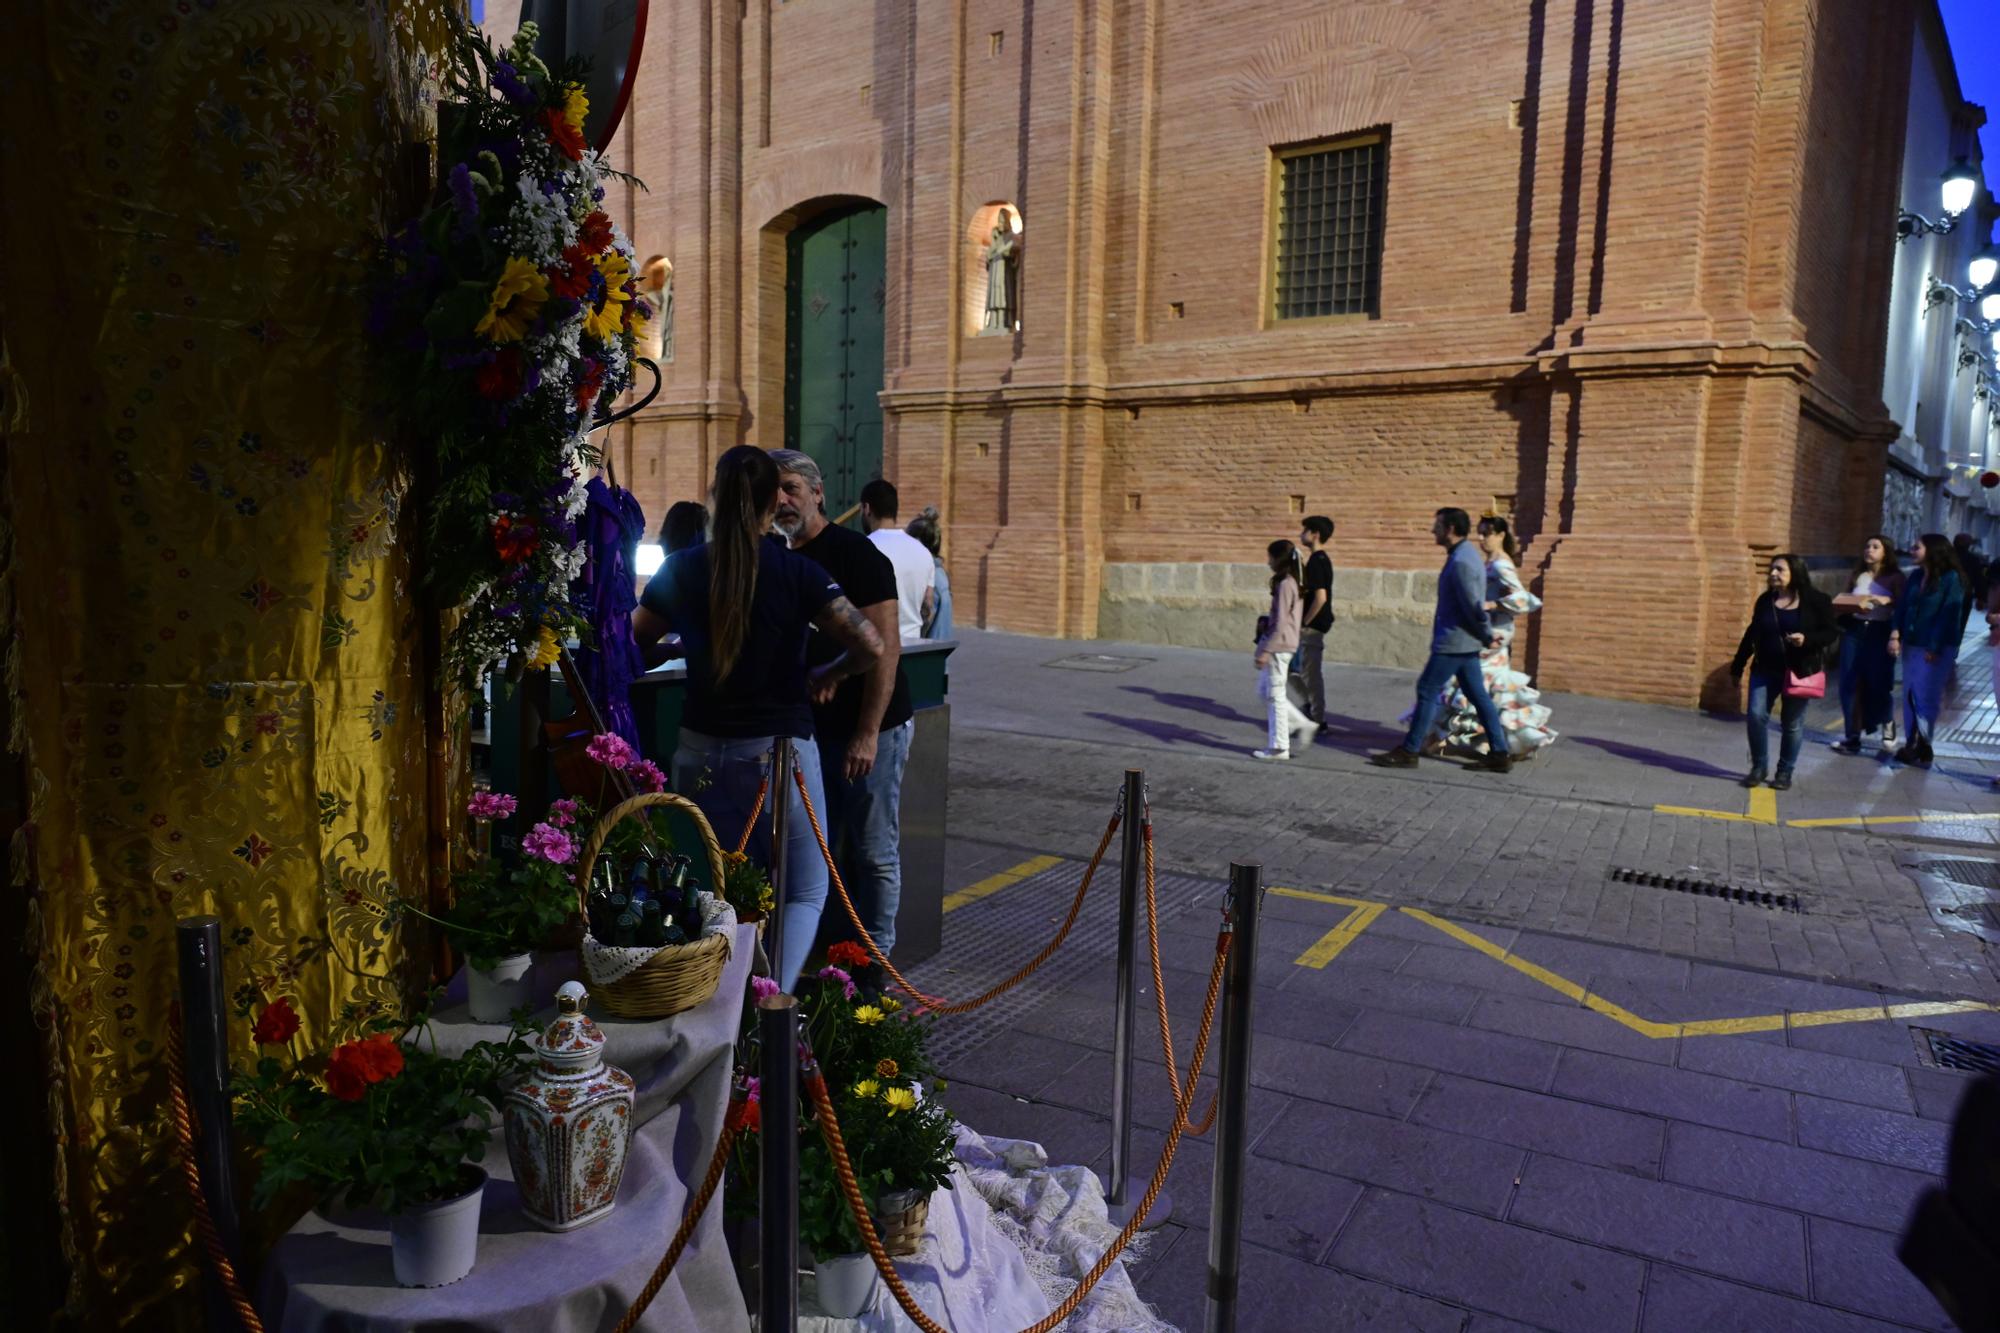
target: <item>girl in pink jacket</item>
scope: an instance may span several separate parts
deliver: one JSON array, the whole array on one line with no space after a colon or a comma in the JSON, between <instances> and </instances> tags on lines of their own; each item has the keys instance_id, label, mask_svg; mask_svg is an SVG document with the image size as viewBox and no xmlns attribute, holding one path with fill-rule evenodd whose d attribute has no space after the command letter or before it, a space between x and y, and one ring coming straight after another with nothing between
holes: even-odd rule
<instances>
[{"instance_id":1,"label":"girl in pink jacket","mask_svg":"<svg viewBox=\"0 0 2000 1333\"><path fill-rule=\"evenodd\" d=\"M1254 757L1265 760L1289 760L1293 732L1301 733L1308 747L1319 728L1290 701L1287 688L1289 662L1300 645L1302 572L1298 554L1291 540L1279 539L1268 546L1268 561L1272 570L1270 611L1260 622L1254 661L1260 672L1260 689L1266 704L1268 731L1267 747L1252 751Z\"/></svg>"}]
</instances>

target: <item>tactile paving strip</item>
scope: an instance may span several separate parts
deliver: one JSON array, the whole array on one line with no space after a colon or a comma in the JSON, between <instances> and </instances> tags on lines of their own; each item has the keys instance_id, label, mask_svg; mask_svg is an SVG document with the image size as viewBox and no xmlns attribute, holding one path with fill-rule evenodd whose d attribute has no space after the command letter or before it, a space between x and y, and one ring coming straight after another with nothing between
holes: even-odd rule
<instances>
[{"instance_id":1,"label":"tactile paving strip","mask_svg":"<svg viewBox=\"0 0 2000 1333\"><path fill-rule=\"evenodd\" d=\"M1004 890L954 911L944 919L945 949L906 973L915 985L955 1002L985 991L1029 962L1052 938L1068 908L1088 862L1069 861L1026 878ZM1014 1028L1022 1016L1057 998L1057 990L1079 976L1114 970L1117 950L1118 865L1108 857L1101 867L1067 942L1033 977L971 1013L938 1018L932 1030L930 1053L942 1064ZM1175 875L1159 875L1155 887L1162 924L1203 906L1219 910L1226 883ZM1150 986L1142 897L1137 925L1138 967Z\"/></svg>"}]
</instances>

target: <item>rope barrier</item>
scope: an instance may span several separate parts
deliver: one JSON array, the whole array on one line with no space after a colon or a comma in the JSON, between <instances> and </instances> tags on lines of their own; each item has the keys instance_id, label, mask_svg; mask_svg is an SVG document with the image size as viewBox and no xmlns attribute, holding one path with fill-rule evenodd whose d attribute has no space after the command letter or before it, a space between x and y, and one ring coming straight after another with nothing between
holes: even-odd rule
<instances>
[{"instance_id":1,"label":"rope barrier","mask_svg":"<svg viewBox=\"0 0 2000 1333\"><path fill-rule=\"evenodd\" d=\"M1218 1087L1205 1114L1195 1123L1187 1119L1195 1087L1192 1077L1184 1091L1181 1086L1174 1049L1174 1043L1164 987L1158 927L1155 860L1153 835L1149 806L1142 825L1145 877L1145 901L1151 968L1158 1024L1166 1070L1180 1123L1196 1136L1206 1133L1213 1124L1219 1104L1220 1091Z\"/></svg>"},{"instance_id":2,"label":"rope barrier","mask_svg":"<svg viewBox=\"0 0 2000 1333\"><path fill-rule=\"evenodd\" d=\"M848 918L874 960L905 991L929 1011L946 1015L966 1013L982 1006L1025 980L1062 946L1076 921L1085 897L1122 816L1114 812L1081 881L1062 926L1050 943L1019 971L972 1000L953 1003L925 993L907 980L887 957L866 928L848 894L801 772L794 770L794 778L835 892Z\"/></svg>"},{"instance_id":3,"label":"rope barrier","mask_svg":"<svg viewBox=\"0 0 2000 1333\"><path fill-rule=\"evenodd\" d=\"M822 1075L809 1055L805 1083L813 1101L822 1136L832 1157L841 1189L878 1272L904 1312L925 1333L950 1333L919 1308L888 1257L862 1199ZM1065 1300L1053 1312L1021 1333L1049 1333L1068 1319L1129 1244L1163 1188L1187 1123L1182 1113L1172 1128L1146 1193L1116 1239ZM1227 928L1219 934L1203 1012L1188 1071L1189 1099L1206 1054L1218 996L1232 936Z\"/></svg>"},{"instance_id":4,"label":"rope barrier","mask_svg":"<svg viewBox=\"0 0 2000 1333\"><path fill-rule=\"evenodd\" d=\"M614 1329L614 1333L628 1333L647 1309L677 1262L722 1178L731 1151L746 1126L748 1104L744 1089L739 1086L731 1103L729 1113L708 1170L696 1196L690 1201L680 1225L655 1269L638 1296Z\"/></svg>"},{"instance_id":5,"label":"rope barrier","mask_svg":"<svg viewBox=\"0 0 2000 1333\"><path fill-rule=\"evenodd\" d=\"M264 1333L263 1325L250 1302L214 1226L203 1187L194 1148L195 1121L185 1090L183 1023L178 1004L170 1008L168 1043L166 1056L171 1108L183 1179L193 1206L197 1236L210 1266L247 1333Z\"/></svg>"},{"instance_id":6,"label":"rope barrier","mask_svg":"<svg viewBox=\"0 0 2000 1333\"><path fill-rule=\"evenodd\" d=\"M739 855L745 852L765 803L769 789L770 779L767 775L760 779L760 783L753 806L735 850Z\"/></svg>"}]
</instances>

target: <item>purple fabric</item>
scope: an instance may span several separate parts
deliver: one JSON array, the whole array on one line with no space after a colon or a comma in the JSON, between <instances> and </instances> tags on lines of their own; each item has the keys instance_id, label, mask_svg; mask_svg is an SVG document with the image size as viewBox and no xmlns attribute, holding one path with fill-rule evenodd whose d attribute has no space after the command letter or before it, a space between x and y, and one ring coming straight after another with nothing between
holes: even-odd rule
<instances>
[{"instance_id":1,"label":"purple fabric","mask_svg":"<svg viewBox=\"0 0 2000 1333\"><path fill-rule=\"evenodd\" d=\"M636 547L646 531L645 513L630 492L609 485L599 476L588 482L588 505L578 525L589 554L584 571L572 589L576 602L585 610L597 648L574 654L579 677L600 711L606 728L644 752L629 698L630 683L643 673L643 660L631 632L631 615L637 604L634 570Z\"/></svg>"}]
</instances>

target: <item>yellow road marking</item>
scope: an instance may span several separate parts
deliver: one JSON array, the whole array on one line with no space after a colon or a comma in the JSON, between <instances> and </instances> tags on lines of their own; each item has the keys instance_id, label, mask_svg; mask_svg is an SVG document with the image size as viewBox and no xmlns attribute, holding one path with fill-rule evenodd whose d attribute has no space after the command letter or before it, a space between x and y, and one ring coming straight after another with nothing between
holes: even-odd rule
<instances>
[{"instance_id":1,"label":"yellow road marking","mask_svg":"<svg viewBox=\"0 0 2000 1333\"><path fill-rule=\"evenodd\" d=\"M1295 965L1321 969L1327 966L1385 910L1384 904L1358 906L1352 909L1339 925L1330 930L1295 960Z\"/></svg>"},{"instance_id":2,"label":"yellow road marking","mask_svg":"<svg viewBox=\"0 0 2000 1333\"><path fill-rule=\"evenodd\" d=\"M1937 1001L1678 1022L1658 1022L1641 1017L1547 969L1526 960L1460 926L1417 908L1403 907L1398 910L1508 966L1649 1039L1685 1036L1731 1035L1838 1024L1974 1012L2000 1012L2000 1006L1974 1001Z\"/></svg>"},{"instance_id":3,"label":"yellow road marking","mask_svg":"<svg viewBox=\"0 0 2000 1333\"><path fill-rule=\"evenodd\" d=\"M1788 826L1802 828L1837 827L1873 827L1879 825L1919 823L1955 823L1988 822L2000 820L2000 813L1989 812L1969 813L1930 813L1907 815L1837 817L1793 820L1786 821Z\"/></svg>"},{"instance_id":4,"label":"yellow road marking","mask_svg":"<svg viewBox=\"0 0 2000 1333\"><path fill-rule=\"evenodd\" d=\"M1008 887L1028 877L1061 864L1062 857L1044 855L1031 858L1011 868L992 875L943 898L942 910L948 913Z\"/></svg>"},{"instance_id":5,"label":"yellow road marking","mask_svg":"<svg viewBox=\"0 0 2000 1333\"><path fill-rule=\"evenodd\" d=\"M1747 812L1742 814L1700 808L1665 805L1655 805L1654 812L1687 817L1700 817L1735 822L1747 822L1768 825L1778 824L1776 792L1770 788L1758 787L1750 790Z\"/></svg>"}]
</instances>

